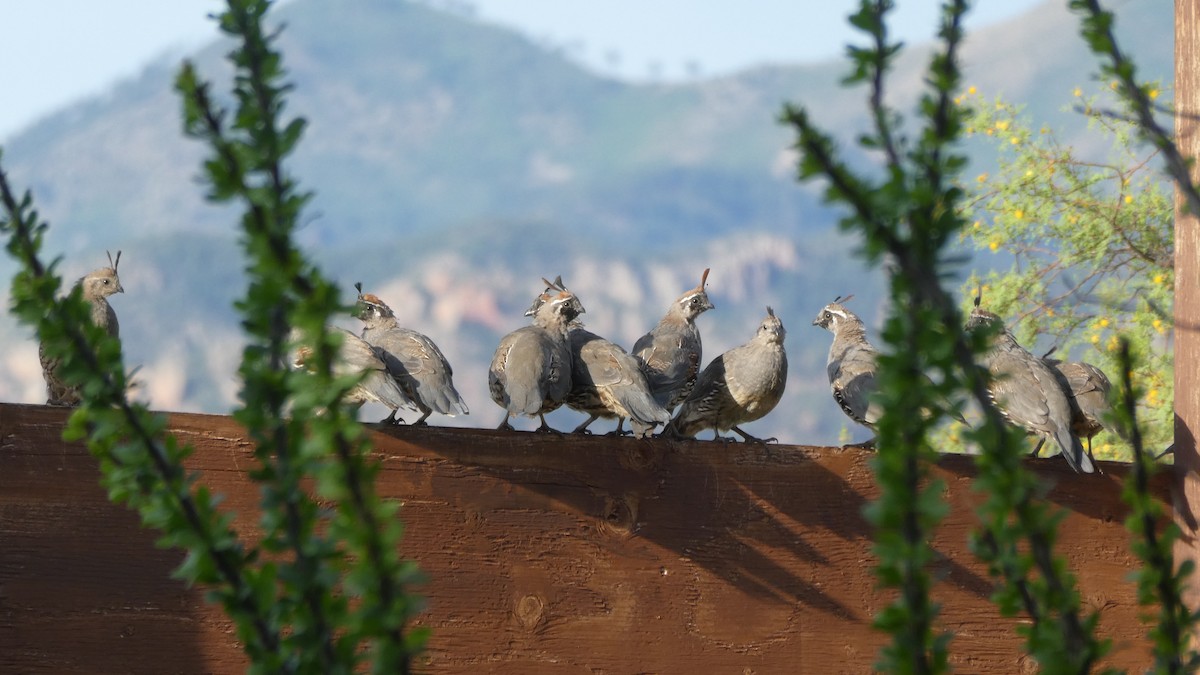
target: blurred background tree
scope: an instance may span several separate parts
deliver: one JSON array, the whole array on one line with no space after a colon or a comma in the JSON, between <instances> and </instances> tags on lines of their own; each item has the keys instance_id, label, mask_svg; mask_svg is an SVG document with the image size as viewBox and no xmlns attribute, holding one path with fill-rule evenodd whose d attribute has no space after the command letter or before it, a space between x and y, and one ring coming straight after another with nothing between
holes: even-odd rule
<instances>
[{"instance_id":1,"label":"blurred background tree","mask_svg":"<svg viewBox=\"0 0 1200 675\"><path fill-rule=\"evenodd\" d=\"M966 136L995 149L995 170L966 181L966 216L971 225L961 236L973 246L1004 257L986 275L973 274L963 288L964 306L982 289L982 304L1003 317L1019 340L1040 356L1053 348L1055 359L1089 361L1114 378L1118 371L1119 334L1128 337L1139 365L1133 377L1141 393L1138 418L1145 424L1147 448L1163 449L1172 441L1173 366L1172 329L1174 275L1173 194L1155 149L1137 140L1133 123L1108 111L1102 95L1087 98L1079 87L1074 90L1077 110L1087 118L1091 131L1109 141L1107 157L1091 157L1060 141L1049 127L1029 119L1022 107L998 98L991 101L971 87L957 101L967 109ZM1129 460L1129 449L1113 434L1106 430L1092 440L1097 458ZM1152 97L1159 98L1160 88L1151 88Z\"/></svg>"}]
</instances>

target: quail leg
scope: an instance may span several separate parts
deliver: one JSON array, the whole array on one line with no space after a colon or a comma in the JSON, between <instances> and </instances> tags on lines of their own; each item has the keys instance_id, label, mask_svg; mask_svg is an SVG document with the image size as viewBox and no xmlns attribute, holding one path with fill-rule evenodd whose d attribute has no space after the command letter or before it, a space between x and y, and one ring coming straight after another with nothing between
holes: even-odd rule
<instances>
[{"instance_id":1,"label":"quail leg","mask_svg":"<svg viewBox=\"0 0 1200 675\"><path fill-rule=\"evenodd\" d=\"M387 425L400 425L405 423L403 419L397 417L398 410L393 409L388 417L380 421L380 424Z\"/></svg>"},{"instance_id":2,"label":"quail leg","mask_svg":"<svg viewBox=\"0 0 1200 675\"><path fill-rule=\"evenodd\" d=\"M1097 473L1102 474L1104 473L1096 462L1092 452L1092 439L1090 435L1087 439L1087 454L1089 459L1092 463L1095 468Z\"/></svg>"},{"instance_id":3,"label":"quail leg","mask_svg":"<svg viewBox=\"0 0 1200 675\"><path fill-rule=\"evenodd\" d=\"M514 427L509 423L510 416L506 413L501 423L497 428L497 430L515 431Z\"/></svg>"},{"instance_id":4,"label":"quail leg","mask_svg":"<svg viewBox=\"0 0 1200 675\"><path fill-rule=\"evenodd\" d=\"M598 415L592 414L590 417L574 429L571 433L578 434L591 435L591 432L587 428L591 423L598 419ZM545 423L543 417L543 424Z\"/></svg>"},{"instance_id":5,"label":"quail leg","mask_svg":"<svg viewBox=\"0 0 1200 675\"><path fill-rule=\"evenodd\" d=\"M426 408L422 409L423 414L418 420L414 422L411 426L427 426L426 420L432 414L432 409Z\"/></svg>"},{"instance_id":6,"label":"quail leg","mask_svg":"<svg viewBox=\"0 0 1200 675\"><path fill-rule=\"evenodd\" d=\"M549 426L545 419L545 415L539 412L539 417L541 420L541 424L535 431L539 433L561 433Z\"/></svg>"},{"instance_id":7,"label":"quail leg","mask_svg":"<svg viewBox=\"0 0 1200 675\"><path fill-rule=\"evenodd\" d=\"M606 436L615 437L621 437L627 435L634 435L632 428L628 431L623 429L625 418L619 416L617 428L613 431L606 434Z\"/></svg>"},{"instance_id":8,"label":"quail leg","mask_svg":"<svg viewBox=\"0 0 1200 675\"><path fill-rule=\"evenodd\" d=\"M765 439L761 439L753 436L745 432L735 425L730 429L742 437L745 442L756 442L764 445L771 442L778 442L777 438L773 437Z\"/></svg>"},{"instance_id":9,"label":"quail leg","mask_svg":"<svg viewBox=\"0 0 1200 675\"><path fill-rule=\"evenodd\" d=\"M1037 445L1032 453L1032 457L1040 457L1040 451L1044 445L1046 440L1045 437L1039 438L1039 440Z\"/></svg>"}]
</instances>

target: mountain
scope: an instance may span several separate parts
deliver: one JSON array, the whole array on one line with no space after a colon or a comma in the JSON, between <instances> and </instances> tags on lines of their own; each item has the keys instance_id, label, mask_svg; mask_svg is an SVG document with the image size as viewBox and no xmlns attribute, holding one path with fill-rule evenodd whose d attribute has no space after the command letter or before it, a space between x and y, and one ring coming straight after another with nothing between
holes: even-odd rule
<instances>
[{"instance_id":1,"label":"mountain","mask_svg":"<svg viewBox=\"0 0 1200 675\"><path fill-rule=\"evenodd\" d=\"M825 301L851 293L868 323L881 318L882 281L853 257L854 241L836 231L837 212L821 204L816 187L796 184L790 132L776 122L784 101L802 102L837 139L849 162L867 168L873 159L852 144L867 125L863 91L838 86L848 67L843 61L759 68L733 76L676 85L632 85L596 76L514 32L416 3L382 0L342 4L295 0L277 9L285 64L295 88L287 111L310 122L290 170L314 196L300 241L349 295L356 280L388 300L408 325L431 334L449 356L473 414L455 424L494 426L501 416L486 394L486 364L500 335L524 323L521 314L546 277L560 274L585 302L589 327L627 346L656 321L673 297L693 285L707 266L716 310L700 318L708 358L749 338L769 303L788 326L792 367L783 411L755 425L756 431L797 442L833 442L847 423L828 396L823 367L829 336L808 324ZM128 364L140 364L145 395L159 408L221 412L233 405L240 338L232 303L242 287L235 212L206 203L197 177L204 149L181 135L180 104L170 85L178 64L159 61L105 95L61 111L26 130L5 147L4 162L14 184L29 187L52 226L47 247L65 256L64 269L76 276L102 263L104 249L123 249L122 279L129 293L112 301L121 317ZM1076 85L1088 88L1092 61L1077 34L1077 20L1052 2L969 36L964 51L968 83L987 95L1028 102L1028 112L1051 123L1067 143L1092 144L1079 117L1061 112ZM1143 0L1118 7L1120 25L1146 80L1171 74L1172 10ZM0 396L13 401L43 398L33 342L9 320L0 329L7 356L0 360ZM919 44L898 58L888 95L901 110L912 110L930 52ZM225 81L227 42L216 42L192 56L202 74ZM972 147L978 163L986 163L986 150Z\"/></svg>"}]
</instances>

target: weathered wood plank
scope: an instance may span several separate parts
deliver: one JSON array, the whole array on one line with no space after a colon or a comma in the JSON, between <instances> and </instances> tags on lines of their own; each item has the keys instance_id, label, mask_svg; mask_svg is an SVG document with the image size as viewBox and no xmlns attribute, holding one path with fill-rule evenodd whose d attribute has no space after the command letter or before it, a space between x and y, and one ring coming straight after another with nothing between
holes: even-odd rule
<instances>
[{"instance_id":1,"label":"weathered wood plank","mask_svg":"<svg viewBox=\"0 0 1200 675\"><path fill-rule=\"evenodd\" d=\"M429 578L422 622L434 630L424 668L443 673L517 673L868 672L883 639L869 628L871 615L886 601L871 576L870 530L861 509L876 493L865 453L858 450L562 436L480 430L396 427L373 434L383 466L378 487L385 496L404 501L405 553L419 561ZM228 621L195 592L166 577L181 554L152 548L153 534L138 529L136 516L105 501L94 462L83 449L57 440L66 412L37 406L0 405L0 672L237 672L245 668ZM1100 629L1117 640L1110 665L1139 669L1147 653L1129 574L1134 566L1122 525L1126 511L1118 499L1123 467L1105 463L1106 475L1076 476L1057 458L1029 462L1052 486L1048 497L1067 511L1060 542L1089 606L1106 609ZM954 663L960 672L1011 673L1020 658L1020 640L987 600L993 584L966 548L973 522L972 458L948 456L937 467L953 511L932 542L942 556L936 590L944 625L955 632ZM257 492L243 473L254 461L238 426L227 416L172 415L172 429L197 448L191 464L239 515L239 527L253 531ZM1165 500L1167 482L1155 486Z\"/></svg>"}]
</instances>

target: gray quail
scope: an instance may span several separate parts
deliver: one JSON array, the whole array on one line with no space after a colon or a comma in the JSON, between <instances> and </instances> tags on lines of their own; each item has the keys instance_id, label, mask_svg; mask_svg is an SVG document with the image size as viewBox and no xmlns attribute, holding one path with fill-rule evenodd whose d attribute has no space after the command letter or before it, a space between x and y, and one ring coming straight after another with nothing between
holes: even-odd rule
<instances>
[{"instance_id":1,"label":"gray quail","mask_svg":"<svg viewBox=\"0 0 1200 675\"><path fill-rule=\"evenodd\" d=\"M368 401L379 403L392 409L393 413L400 408L411 410L418 409L413 400L409 398L390 374L379 350L349 331L336 327L329 327L329 331L341 335L342 341L333 364L333 374L340 377L363 374L363 378L342 398L347 403L359 406ZM301 345L296 348L293 364L296 368L305 368L312 354L312 347ZM293 331L292 339L297 340L299 335L297 331Z\"/></svg>"},{"instance_id":2,"label":"gray quail","mask_svg":"<svg viewBox=\"0 0 1200 675\"><path fill-rule=\"evenodd\" d=\"M669 426L668 433L688 438L705 429L714 429L714 440L721 439L720 432L731 429L747 441L764 442L776 439L758 439L740 429L739 425L762 418L776 406L784 391L787 375L787 361L784 345L786 331L770 307L751 341L721 354L705 368Z\"/></svg>"},{"instance_id":3,"label":"gray quail","mask_svg":"<svg viewBox=\"0 0 1200 675\"><path fill-rule=\"evenodd\" d=\"M1087 455L1094 465L1091 441L1094 436L1104 429L1104 418L1111 411L1108 398L1112 383L1098 367L1085 362L1065 362L1047 357L1042 359L1053 371L1062 389L1067 395L1071 410L1071 429L1076 436L1087 439Z\"/></svg>"},{"instance_id":4,"label":"gray quail","mask_svg":"<svg viewBox=\"0 0 1200 675\"><path fill-rule=\"evenodd\" d=\"M1040 437L1039 449L1047 439L1052 439L1058 445L1065 460L1077 472L1094 473L1094 466L1086 454L1079 439L1071 433L1071 408L1067 396L1061 388L1053 370L1019 344L998 315L979 308L977 298L975 308L970 314L967 324L969 330L989 328L996 331L989 349L983 355L983 364L990 373L989 394L996 408L1006 419L1029 433Z\"/></svg>"},{"instance_id":5,"label":"gray quail","mask_svg":"<svg viewBox=\"0 0 1200 675\"><path fill-rule=\"evenodd\" d=\"M829 330L834 336L827 358L827 372L833 397L844 413L853 420L873 431L882 413L880 406L872 399L876 389L876 377L878 352L867 339L864 325L860 318L841 303L851 298L839 298L822 308L812 324ZM871 445L875 439L871 439L861 445Z\"/></svg>"},{"instance_id":6,"label":"gray quail","mask_svg":"<svg viewBox=\"0 0 1200 675\"><path fill-rule=\"evenodd\" d=\"M694 321L701 313L714 308L705 290L709 269L705 269L699 285L680 296L669 308L665 315L655 327L636 341L632 353L641 362L655 400L666 410L671 411L689 395L700 369L702 350L700 332Z\"/></svg>"},{"instance_id":7,"label":"gray quail","mask_svg":"<svg viewBox=\"0 0 1200 675\"><path fill-rule=\"evenodd\" d=\"M533 323L504 336L494 354L489 370L489 389L492 399L507 412L498 429L512 429L509 418L517 415L538 416L542 421L537 431L553 431L546 422L544 415L562 405L571 389L571 355L567 333L570 322L585 311L578 298L564 288L552 288L550 292L544 293L533 312Z\"/></svg>"},{"instance_id":8,"label":"gray quail","mask_svg":"<svg viewBox=\"0 0 1200 675\"><path fill-rule=\"evenodd\" d=\"M619 420L614 435L622 435L624 420L629 419L636 435L646 437L657 424L667 424L671 414L654 400L640 362L618 345L587 330L578 320L570 322L568 336L572 359L572 386L565 402L568 407L588 415L588 419L574 429L573 433L587 433L587 427L598 418ZM534 315L546 296L542 294L525 314ZM562 289L561 276L554 282Z\"/></svg>"},{"instance_id":9,"label":"gray quail","mask_svg":"<svg viewBox=\"0 0 1200 675\"><path fill-rule=\"evenodd\" d=\"M380 352L389 372L423 415L413 425L425 425L428 417L434 412L450 416L469 414L469 410L452 381L452 368L436 344L428 337L418 332L399 326L393 311L383 301L373 294L363 294L361 284L356 284L359 293L356 314L364 324L361 337ZM383 423L394 423L396 411L391 414Z\"/></svg>"},{"instance_id":10,"label":"gray quail","mask_svg":"<svg viewBox=\"0 0 1200 675\"><path fill-rule=\"evenodd\" d=\"M109 253L109 266L91 271L76 282L75 287L79 288L83 299L90 304L91 310L90 316L92 323L106 331L110 337L119 338L119 323L115 312L106 299L111 295L124 292L117 270L121 254L120 250L114 259ZM62 382L59 371L59 360L50 358L45 352L44 346L39 343L39 357L48 393L47 405L58 406L77 406L80 402L80 392Z\"/></svg>"}]
</instances>

